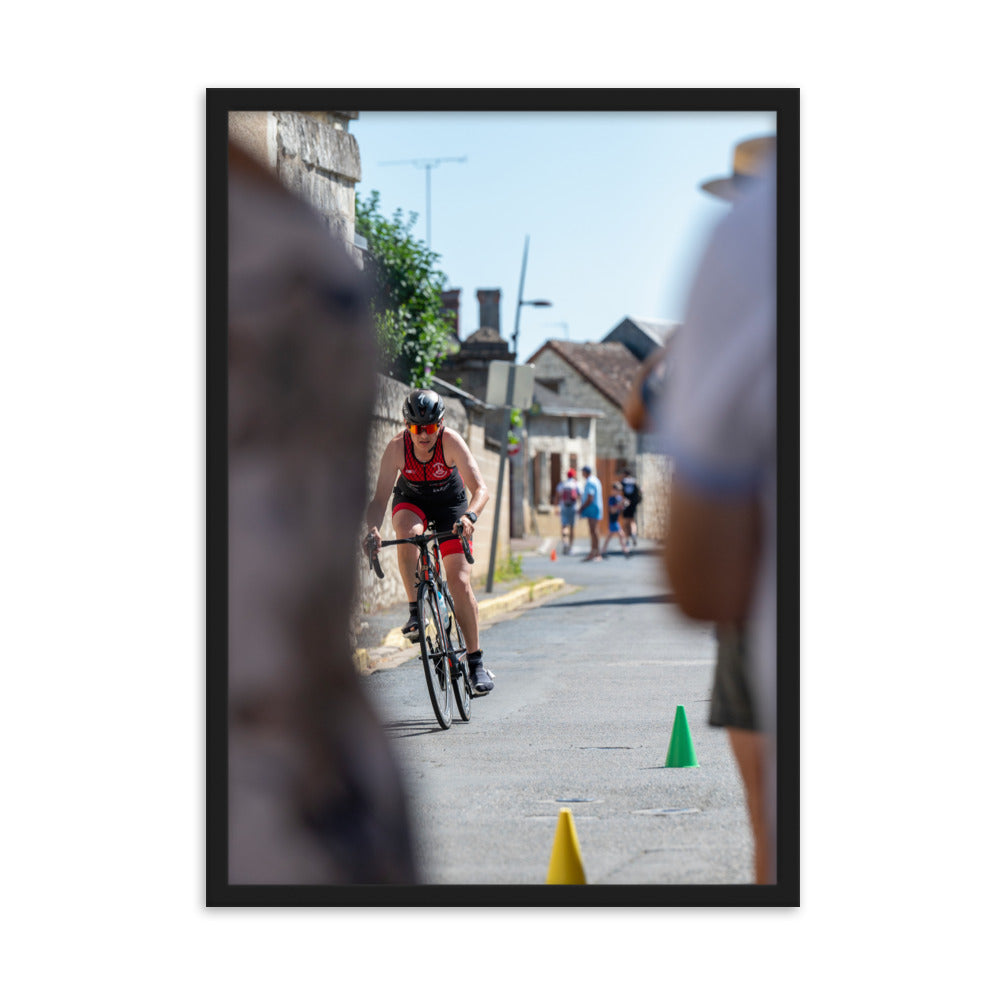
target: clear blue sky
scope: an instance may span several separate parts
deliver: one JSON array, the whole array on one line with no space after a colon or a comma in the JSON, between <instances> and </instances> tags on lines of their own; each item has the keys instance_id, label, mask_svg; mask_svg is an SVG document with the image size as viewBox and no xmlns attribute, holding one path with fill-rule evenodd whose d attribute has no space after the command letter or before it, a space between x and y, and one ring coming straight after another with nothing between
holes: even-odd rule
<instances>
[{"instance_id":1,"label":"clear blue sky","mask_svg":"<svg viewBox=\"0 0 1000 1000\"><path fill-rule=\"evenodd\" d=\"M382 213L389 217L396 208L419 215L413 234L426 241L426 169L408 163L387 166L385 162L466 157L465 162L444 162L431 169L431 249L440 255L438 266L448 277L447 287L461 288L460 333L464 337L479 327L477 288L501 288L501 334L509 340L513 331L525 238L530 238L523 299L549 299L553 307L521 309L518 361L524 361L549 338L599 342L624 316L680 322L692 270L710 227L726 207L699 189L700 181L730 173L733 146L745 137L775 132L774 114L752 112L362 112L349 128L359 142L362 167L359 195L380 191Z\"/></svg>"}]
</instances>

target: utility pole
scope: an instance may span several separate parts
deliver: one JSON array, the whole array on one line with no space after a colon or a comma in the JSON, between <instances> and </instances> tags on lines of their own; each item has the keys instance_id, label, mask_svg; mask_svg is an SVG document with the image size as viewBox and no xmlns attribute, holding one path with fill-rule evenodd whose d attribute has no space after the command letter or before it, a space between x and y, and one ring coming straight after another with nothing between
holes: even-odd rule
<instances>
[{"instance_id":1,"label":"utility pole","mask_svg":"<svg viewBox=\"0 0 1000 1000\"><path fill-rule=\"evenodd\" d=\"M514 395L520 312L522 305L537 307L548 307L553 304L547 299L523 300L524 283L528 256L529 239L526 235L515 316L515 326L512 339L512 351L513 359L508 368L500 445L500 460L490 556L486 586L486 593L492 593L496 554L498 539L501 505L504 489L508 448L507 436L509 431L511 410L514 402ZM530 389L526 401L520 401L521 406L530 405Z\"/></svg>"},{"instance_id":2,"label":"utility pole","mask_svg":"<svg viewBox=\"0 0 1000 1000\"><path fill-rule=\"evenodd\" d=\"M426 242L429 250L431 246L431 170L444 162L466 162L467 157L444 157L429 159L417 159L394 161L381 161L379 165L411 165L425 169L426 173Z\"/></svg>"}]
</instances>

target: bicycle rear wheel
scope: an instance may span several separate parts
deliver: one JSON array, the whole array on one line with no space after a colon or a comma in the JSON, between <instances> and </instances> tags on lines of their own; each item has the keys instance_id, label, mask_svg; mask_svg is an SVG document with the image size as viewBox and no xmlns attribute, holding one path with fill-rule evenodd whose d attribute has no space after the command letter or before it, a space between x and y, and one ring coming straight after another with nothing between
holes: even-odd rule
<instances>
[{"instance_id":1,"label":"bicycle rear wheel","mask_svg":"<svg viewBox=\"0 0 1000 1000\"><path fill-rule=\"evenodd\" d=\"M451 663L451 678L455 700L455 705L461 720L467 722L471 719L472 701L471 683L469 679L466 642L454 612L454 604L450 594L446 592L446 599L449 609L449 624L444 633Z\"/></svg>"},{"instance_id":2,"label":"bicycle rear wheel","mask_svg":"<svg viewBox=\"0 0 1000 1000\"><path fill-rule=\"evenodd\" d=\"M420 618L420 645L425 677L435 717L442 728L446 729L451 726L452 718L450 695L451 688L446 641L434 588L426 583L421 583L418 594L418 607Z\"/></svg>"}]
</instances>

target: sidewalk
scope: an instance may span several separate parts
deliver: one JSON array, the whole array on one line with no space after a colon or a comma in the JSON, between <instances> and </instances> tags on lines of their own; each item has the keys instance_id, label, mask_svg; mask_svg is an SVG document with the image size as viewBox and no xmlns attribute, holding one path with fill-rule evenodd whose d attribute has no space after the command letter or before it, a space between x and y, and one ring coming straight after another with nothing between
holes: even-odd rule
<instances>
[{"instance_id":1,"label":"sidewalk","mask_svg":"<svg viewBox=\"0 0 1000 1000\"><path fill-rule=\"evenodd\" d=\"M564 579L543 574L542 566L548 567L549 563L536 558L550 551L555 540L536 537L511 540L511 554L523 556L522 575L516 579L500 580L494 579L492 593L486 594L484 582L475 588L481 623L521 605L559 591L566 585ZM409 614L407 602L402 601L395 604L361 616L354 657L357 670L365 675L381 668L396 665L399 661L398 651L412 651L417 648L402 636L401 629Z\"/></svg>"}]
</instances>

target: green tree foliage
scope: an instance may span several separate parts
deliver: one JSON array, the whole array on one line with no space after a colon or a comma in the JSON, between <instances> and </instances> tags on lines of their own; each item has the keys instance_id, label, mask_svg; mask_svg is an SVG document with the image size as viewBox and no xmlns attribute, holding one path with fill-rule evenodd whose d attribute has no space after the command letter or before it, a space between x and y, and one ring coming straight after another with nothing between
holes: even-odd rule
<instances>
[{"instance_id":1,"label":"green tree foliage","mask_svg":"<svg viewBox=\"0 0 1000 1000\"><path fill-rule=\"evenodd\" d=\"M382 371L414 387L427 387L443 359L453 350L449 323L443 310L442 293L447 277L434 267L440 255L435 254L411 232L417 217L413 212L404 223L402 209L397 209L390 220L379 212L380 192L374 191L366 201L356 198L356 231L367 240L369 252L375 260L376 295L373 304Z\"/></svg>"}]
</instances>

